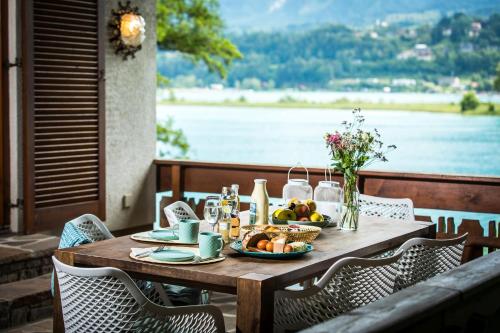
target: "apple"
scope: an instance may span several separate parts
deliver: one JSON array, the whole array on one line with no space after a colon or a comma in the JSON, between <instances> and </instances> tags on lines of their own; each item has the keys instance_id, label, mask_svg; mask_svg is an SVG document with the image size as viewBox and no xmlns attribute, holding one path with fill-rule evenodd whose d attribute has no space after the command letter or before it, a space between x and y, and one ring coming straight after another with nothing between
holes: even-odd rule
<instances>
[{"instance_id":1,"label":"apple","mask_svg":"<svg viewBox=\"0 0 500 333\"><path fill-rule=\"evenodd\" d=\"M294 211L297 216L297 218L305 217L309 217L310 211L308 206L304 204L297 204L295 207Z\"/></svg>"}]
</instances>

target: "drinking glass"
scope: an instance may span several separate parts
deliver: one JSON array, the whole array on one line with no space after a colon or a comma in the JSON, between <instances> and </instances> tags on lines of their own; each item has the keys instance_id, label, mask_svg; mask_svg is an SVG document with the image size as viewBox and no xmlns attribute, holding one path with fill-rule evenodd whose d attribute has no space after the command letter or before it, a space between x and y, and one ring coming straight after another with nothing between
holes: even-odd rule
<instances>
[{"instance_id":1,"label":"drinking glass","mask_svg":"<svg viewBox=\"0 0 500 333\"><path fill-rule=\"evenodd\" d=\"M220 198L217 196L208 196L206 199L204 209L204 218L212 227L212 231L216 230L215 229L215 225L219 222L218 221L222 214L222 211L220 203Z\"/></svg>"}]
</instances>

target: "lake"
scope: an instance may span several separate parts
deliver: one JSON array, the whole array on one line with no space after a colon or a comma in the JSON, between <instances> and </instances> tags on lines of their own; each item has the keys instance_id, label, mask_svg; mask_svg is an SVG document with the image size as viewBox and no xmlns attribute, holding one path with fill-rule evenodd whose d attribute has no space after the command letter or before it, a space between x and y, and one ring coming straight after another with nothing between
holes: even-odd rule
<instances>
[{"instance_id":1,"label":"lake","mask_svg":"<svg viewBox=\"0 0 500 333\"><path fill-rule=\"evenodd\" d=\"M453 93L395 93L373 92L347 92L325 91L301 91L290 89L284 90L259 91L229 88L218 90L203 88L177 88L172 90L176 98L189 101L208 102L236 101L242 98L251 103L268 103L277 102L286 97L290 97L296 100L317 103L327 103L341 100L348 100L354 102L358 101L376 103L459 103L463 94ZM478 98L483 102L500 103L500 94L486 94L478 94ZM157 100L168 99L170 96L170 90L166 89L157 89Z\"/></svg>"},{"instance_id":2,"label":"lake","mask_svg":"<svg viewBox=\"0 0 500 333\"><path fill-rule=\"evenodd\" d=\"M157 119L161 121L171 116L175 119L175 127L183 129L191 147L189 155L192 160L247 163L276 164L290 166L295 164L299 161L308 166L325 167L329 162L329 157L323 141L324 132L340 129L342 120L351 120L351 112L347 110L268 108L246 107L197 106L163 105L157 104ZM369 110L363 112L366 118L365 129L377 128L382 135L383 143L394 144L399 147L388 155L389 163L374 163L369 169L378 170L473 175L489 175L500 176L500 117L490 116L470 116L455 114L397 111L381 111Z\"/></svg>"}]
</instances>

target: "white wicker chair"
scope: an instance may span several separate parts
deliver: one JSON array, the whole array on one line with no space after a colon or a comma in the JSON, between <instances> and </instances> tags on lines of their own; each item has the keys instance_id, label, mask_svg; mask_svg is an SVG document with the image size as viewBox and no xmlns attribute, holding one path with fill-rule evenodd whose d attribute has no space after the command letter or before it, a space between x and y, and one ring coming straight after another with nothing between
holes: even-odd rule
<instances>
[{"instance_id":1,"label":"white wicker chair","mask_svg":"<svg viewBox=\"0 0 500 333\"><path fill-rule=\"evenodd\" d=\"M114 237L109 230L98 217L91 214L85 214L69 222L82 232L88 238L93 242L105 240L114 238ZM144 294L154 303L161 305L171 306L172 304L164 289L160 283L140 280L135 280L135 282Z\"/></svg>"},{"instance_id":2,"label":"white wicker chair","mask_svg":"<svg viewBox=\"0 0 500 333\"><path fill-rule=\"evenodd\" d=\"M169 205L164 208L164 212L171 227L176 226L180 220L187 219L192 219L199 220L195 213L187 203L180 201L175 202Z\"/></svg>"},{"instance_id":3,"label":"white wicker chair","mask_svg":"<svg viewBox=\"0 0 500 333\"><path fill-rule=\"evenodd\" d=\"M399 261L399 272L396 285L397 289L402 289L450 270L460 265L466 240L468 233L459 237L451 239L438 239L414 238L407 241L398 249L397 253L402 253L402 257Z\"/></svg>"},{"instance_id":4,"label":"white wicker chair","mask_svg":"<svg viewBox=\"0 0 500 333\"><path fill-rule=\"evenodd\" d=\"M192 333L219 332L224 332L224 320L221 312L217 307L210 305L202 305L178 307L164 307L153 303L145 297L126 273L118 269L109 267L103 268L80 268L66 265L53 257L53 261L57 272L65 330L67 332L166 332L179 333L188 332Z\"/></svg>"},{"instance_id":5,"label":"white wicker chair","mask_svg":"<svg viewBox=\"0 0 500 333\"><path fill-rule=\"evenodd\" d=\"M409 221L415 221L413 202L409 199L403 199L385 198L372 196L361 194L359 197L360 215L368 216L372 216Z\"/></svg>"},{"instance_id":6,"label":"white wicker chair","mask_svg":"<svg viewBox=\"0 0 500 333\"><path fill-rule=\"evenodd\" d=\"M275 331L298 330L306 328L332 318L361 306L375 301L393 293L395 288L396 278L398 274L398 260L402 255L401 251L391 257L379 259L355 258L344 258L335 263L322 277L316 284L307 289L299 291L283 290L275 292L274 321Z\"/></svg>"}]
</instances>

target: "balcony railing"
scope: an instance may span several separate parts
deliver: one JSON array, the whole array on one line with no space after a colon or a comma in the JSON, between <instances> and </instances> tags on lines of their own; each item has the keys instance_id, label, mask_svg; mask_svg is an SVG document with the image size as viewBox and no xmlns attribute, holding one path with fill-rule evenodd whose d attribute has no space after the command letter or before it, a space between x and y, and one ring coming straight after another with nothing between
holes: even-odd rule
<instances>
[{"instance_id":1,"label":"balcony railing","mask_svg":"<svg viewBox=\"0 0 500 333\"><path fill-rule=\"evenodd\" d=\"M488 221L486 232L478 219L463 219L456 224L455 218L462 212L500 214L500 177L482 177L369 171L361 171L358 186L361 193L375 196L395 198L412 198L415 207L428 210L442 210L451 211L433 219L437 224L437 238L449 238L467 232L469 233L468 241L464 256L465 261L481 256L486 251L490 252L500 247L498 219ZM282 189L287 180L288 167L277 166L184 161L178 160L155 160L157 171L157 192L171 191L171 196L164 196L160 202L160 211L168 204L178 200L188 201L200 217L202 214L204 193L220 193L221 186L236 183L240 185L240 194L249 195L253 189L253 178L264 178L268 180L267 189L270 197L282 197ZM310 182L313 186L324 179L324 169L309 168ZM168 224L162 212L160 212L160 225L164 226ZM334 173L333 178L342 184L343 180L342 175ZM429 215L420 215L416 217L421 220L432 221ZM248 204L242 203L242 209L248 209Z\"/></svg>"}]
</instances>

